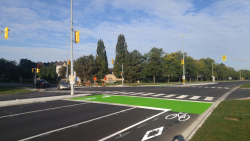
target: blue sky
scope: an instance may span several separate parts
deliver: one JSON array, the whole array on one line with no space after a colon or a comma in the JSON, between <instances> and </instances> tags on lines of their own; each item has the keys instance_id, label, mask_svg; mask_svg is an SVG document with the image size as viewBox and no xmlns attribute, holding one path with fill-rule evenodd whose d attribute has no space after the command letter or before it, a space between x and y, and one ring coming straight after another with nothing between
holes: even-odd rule
<instances>
[{"instance_id":1,"label":"blue sky","mask_svg":"<svg viewBox=\"0 0 250 141\"><path fill-rule=\"evenodd\" d=\"M73 23L74 29L80 31L80 43L73 45L74 49L73 56L75 60L83 55L96 54L97 43L98 39L103 39L106 48L110 68L113 67L110 60L115 58L115 48L119 34L124 34L127 42L129 51L137 50L143 54L149 52L152 47L163 48L164 52L169 53L178 51L183 49L183 38L181 34L188 32L185 36L185 51L195 59L211 57L217 63L223 63L236 69L246 69L250 70L250 62L238 61L230 58L236 58L250 61L250 0L73 0ZM63 61L67 59L67 36L70 32L70 0L1 0L0 7L0 30L4 30L5 27L9 27L9 40L4 40L4 34L0 34L0 58L18 61L23 58L27 58L33 61L49 62L54 61ZM222 62L222 55L227 55L227 62ZM194 30L191 32L187 31Z\"/></svg>"}]
</instances>

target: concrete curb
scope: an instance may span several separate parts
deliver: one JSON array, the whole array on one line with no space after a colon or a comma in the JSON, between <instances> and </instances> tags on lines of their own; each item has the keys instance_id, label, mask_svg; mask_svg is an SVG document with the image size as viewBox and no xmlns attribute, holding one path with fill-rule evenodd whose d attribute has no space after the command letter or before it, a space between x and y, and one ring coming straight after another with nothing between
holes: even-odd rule
<instances>
[{"instance_id":1,"label":"concrete curb","mask_svg":"<svg viewBox=\"0 0 250 141\"><path fill-rule=\"evenodd\" d=\"M219 104L222 100L223 102L225 98L234 91L240 87L235 87L235 88L221 96L218 100L214 103L202 114L184 131L179 135L178 140L180 140L184 138L185 141L187 141L191 140L191 139L196 132L202 125L206 120L212 112Z\"/></svg>"},{"instance_id":2,"label":"concrete curb","mask_svg":"<svg viewBox=\"0 0 250 141\"><path fill-rule=\"evenodd\" d=\"M50 97L34 98L28 99L14 100L4 101L0 102L0 107L12 106L17 105L27 104L34 103L49 101L59 100L64 99L77 97L86 96L92 95L90 94L79 94L77 95L72 95L74 96L69 95L65 96L58 96Z\"/></svg>"}]
</instances>

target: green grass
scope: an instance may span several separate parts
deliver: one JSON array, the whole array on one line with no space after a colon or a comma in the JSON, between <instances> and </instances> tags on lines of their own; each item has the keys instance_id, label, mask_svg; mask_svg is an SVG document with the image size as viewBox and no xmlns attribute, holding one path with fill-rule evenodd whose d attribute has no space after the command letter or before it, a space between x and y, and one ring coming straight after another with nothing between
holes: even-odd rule
<instances>
[{"instance_id":1,"label":"green grass","mask_svg":"<svg viewBox=\"0 0 250 141\"><path fill-rule=\"evenodd\" d=\"M221 102L211 114L202 126L196 133L191 140L192 141L249 141L250 139L250 126L249 128L250 122L250 101L248 100L227 100L229 101L225 101Z\"/></svg>"},{"instance_id":2,"label":"green grass","mask_svg":"<svg viewBox=\"0 0 250 141\"><path fill-rule=\"evenodd\" d=\"M240 86L240 88L250 88L250 83L246 83L246 84Z\"/></svg>"},{"instance_id":3,"label":"green grass","mask_svg":"<svg viewBox=\"0 0 250 141\"><path fill-rule=\"evenodd\" d=\"M0 86L0 95L12 94L25 93L29 92L33 92L33 90L28 90L24 88L26 87L18 87L4 86Z\"/></svg>"},{"instance_id":4,"label":"green grass","mask_svg":"<svg viewBox=\"0 0 250 141\"><path fill-rule=\"evenodd\" d=\"M75 98L71 98L72 100L76 100L95 101L99 102L112 103L130 105L141 106L158 108L171 109L171 111L182 112L197 114L201 114L208 108L213 104L211 103L194 102L188 101L180 101L174 100L160 99L137 97L123 96L119 96L109 95L110 97L103 98L103 96L107 96L105 95L97 95L93 96L81 97Z\"/></svg>"}]
</instances>

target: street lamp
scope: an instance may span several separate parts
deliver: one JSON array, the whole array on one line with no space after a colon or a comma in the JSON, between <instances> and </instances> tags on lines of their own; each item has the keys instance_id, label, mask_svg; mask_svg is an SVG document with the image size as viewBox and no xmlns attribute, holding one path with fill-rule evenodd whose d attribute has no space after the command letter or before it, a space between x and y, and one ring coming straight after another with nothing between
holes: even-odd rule
<instances>
[{"instance_id":1,"label":"street lamp","mask_svg":"<svg viewBox=\"0 0 250 141\"><path fill-rule=\"evenodd\" d=\"M183 85L185 85L185 65L184 61L185 63L184 58L184 38L185 34L186 34L191 31L194 31L192 30L189 31L184 34L180 34L183 36L183 76L182 77L183 81ZM173 33L177 33L179 32L175 32Z\"/></svg>"}]
</instances>

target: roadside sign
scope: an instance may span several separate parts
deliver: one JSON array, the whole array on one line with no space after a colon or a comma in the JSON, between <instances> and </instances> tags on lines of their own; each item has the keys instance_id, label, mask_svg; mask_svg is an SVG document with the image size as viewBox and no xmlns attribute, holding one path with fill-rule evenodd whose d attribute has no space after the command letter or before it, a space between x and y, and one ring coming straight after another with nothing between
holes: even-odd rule
<instances>
[{"instance_id":1,"label":"roadside sign","mask_svg":"<svg viewBox=\"0 0 250 141\"><path fill-rule=\"evenodd\" d=\"M185 79L185 76L182 76L182 79Z\"/></svg>"},{"instance_id":2,"label":"roadside sign","mask_svg":"<svg viewBox=\"0 0 250 141\"><path fill-rule=\"evenodd\" d=\"M75 84L75 77L70 75L69 77L70 83L71 84Z\"/></svg>"},{"instance_id":3,"label":"roadside sign","mask_svg":"<svg viewBox=\"0 0 250 141\"><path fill-rule=\"evenodd\" d=\"M107 79L106 75L104 78L105 82Z\"/></svg>"},{"instance_id":4,"label":"roadside sign","mask_svg":"<svg viewBox=\"0 0 250 141\"><path fill-rule=\"evenodd\" d=\"M97 79L97 77L94 77L94 81L98 80Z\"/></svg>"}]
</instances>

